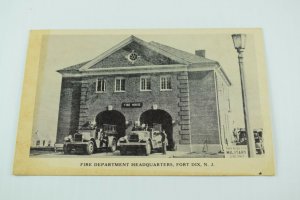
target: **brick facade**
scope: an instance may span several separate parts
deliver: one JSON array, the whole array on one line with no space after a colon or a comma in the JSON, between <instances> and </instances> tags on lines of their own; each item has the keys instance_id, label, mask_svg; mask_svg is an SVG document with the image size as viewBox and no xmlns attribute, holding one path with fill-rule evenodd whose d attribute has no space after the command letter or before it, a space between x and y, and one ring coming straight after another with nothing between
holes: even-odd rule
<instances>
[{"instance_id":1,"label":"brick facade","mask_svg":"<svg viewBox=\"0 0 300 200\"><path fill-rule=\"evenodd\" d=\"M217 108L214 80L214 71L205 71L201 72L196 72L188 73L188 72L144 74L121 75L126 80L125 84L126 92L114 92L115 77L120 77L119 75L113 76L93 76L81 78L63 78L62 85L57 142L63 142L64 137L75 132L81 126L88 121L93 121L98 114L108 109L108 106L112 106L112 109L118 111L123 114L126 120L132 122L139 121L141 114L146 111L153 109L153 104L157 105L157 109L166 111L172 118L174 122L173 129L173 138L176 144L189 144L191 139L192 144L203 144L204 140L208 139L208 143L213 144L219 144L219 132ZM160 76L170 74L172 82L172 91L160 91ZM146 75L151 77L151 91L140 91L140 77ZM96 82L98 78L106 80L106 91L103 93L96 93ZM120 105L125 102L143 102L142 108L124 108ZM132 127L128 127L125 131L130 131Z\"/></svg>"},{"instance_id":2,"label":"brick facade","mask_svg":"<svg viewBox=\"0 0 300 200\"><path fill-rule=\"evenodd\" d=\"M153 104L157 105L157 109L166 111L171 116L173 121L177 121L180 120L180 109L179 105L180 99L177 94L181 93L177 87L180 83L177 79L177 73L169 74L166 75L171 75L172 85L172 91L160 91L160 76L165 74L151 74L151 91L140 91L140 77L147 74L125 75L121 76L126 79L125 84L126 92L114 92L115 77L120 77L118 76L110 76L88 77L84 77L82 87L84 90L81 94L80 113L79 126L80 126L87 121L91 121L95 119L98 114L108 109L108 106L112 106L112 109L122 113L125 117L126 121L132 121L131 126L135 121L139 121L142 113L153 109ZM103 93L96 93L96 82L97 78L106 79L106 91ZM143 106L140 108L125 108L120 105L127 102L142 102ZM173 139L179 141L179 134L180 126L173 124ZM126 131L130 131L132 127L129 126Z\"/></svg>"}]
</instances>

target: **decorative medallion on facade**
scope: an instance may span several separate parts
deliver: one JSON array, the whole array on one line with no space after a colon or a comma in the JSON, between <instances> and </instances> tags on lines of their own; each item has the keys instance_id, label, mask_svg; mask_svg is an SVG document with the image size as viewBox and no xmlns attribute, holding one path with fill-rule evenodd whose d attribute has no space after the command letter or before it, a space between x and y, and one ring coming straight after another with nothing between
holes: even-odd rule
<instances>
[{"instance_id":1,"label":"decorative medallion on facade","mask_svg":"<svg viewBox=\"0 0 300 200\"><path fill-rule=\"evenodd\" d=\"M129 60L127 61L130 61L131 64L134 64L140 56L138 56L138 55L133 49L132 52L125 57Z\"/></svg>"}]
</instances>

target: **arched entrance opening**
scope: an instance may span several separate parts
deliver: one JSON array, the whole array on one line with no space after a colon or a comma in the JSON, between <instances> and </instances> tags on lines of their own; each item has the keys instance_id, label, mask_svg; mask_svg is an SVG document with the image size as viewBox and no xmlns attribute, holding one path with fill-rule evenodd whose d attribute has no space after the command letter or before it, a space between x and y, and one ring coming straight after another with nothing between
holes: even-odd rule
<instances>
[{"instance_id":1,"label":"arched entrance opening","mask_svg":"<svg viewBox=\"0 0 300 200\"><path fill-rule=\"evenodd\" d=\"M103 123L104 124L116 125L116 130L118 133L119 134L118 137L123 137L125 134L126 125L125 124L125 117L121 112L114 110L110 110L112 111L104 111L99 113L96 117L96 118L97 127L103 127Z\"/></svg>"},{"instance_id":2,"label":"arched entrance opening","mask_svg":"<svg viewBox=\"0 0 300 200\"><path fill-rule=\"evenodd\" d=\"M163 110L158 110L160 109L156 110L148 110L142 113L140 117L140 123L143 124L147 124L148 126L152 126L155 124L161 124L161 129L166 131L168 142L168 149L171 150L174 148L173 133L172 119L171 115L167 112Z\"/></svg>"}]
</instances>

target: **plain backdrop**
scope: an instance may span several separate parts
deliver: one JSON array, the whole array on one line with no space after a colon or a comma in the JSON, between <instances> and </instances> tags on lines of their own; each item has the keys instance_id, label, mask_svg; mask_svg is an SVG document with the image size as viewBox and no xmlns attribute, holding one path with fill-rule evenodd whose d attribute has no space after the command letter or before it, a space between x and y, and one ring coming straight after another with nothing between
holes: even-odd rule
<instances>
[{"instance_id":1,"label":"plain backdrop","mask_svg":"<svg viewBox=\"0 0 300 200\"><path fill-rule=\"evenodd\" d=\"M300 45L300 11L300 1L294 0L251 0L247 1L237 0L218 1L214 0L205 1L197 0L129 0L125 1L117 0L87 0L83 1L67 0L31 0L23 1L11 0L7 1L1 0L0 5L0 116L0 199L6 200L15 199L56 199L131 199L277 199L300 199L300 152L299 107L300 97L299 93L300 79L299 61ZM121 28L231 28L261 27L264 31L269 88L270 104L272 112L273 134L276 157L276 176L272 177L102 177L29 177L17 177L12 175L12 171L17 127L28 38L30 29L88 29Z\"/></svg>"}]
</instances>

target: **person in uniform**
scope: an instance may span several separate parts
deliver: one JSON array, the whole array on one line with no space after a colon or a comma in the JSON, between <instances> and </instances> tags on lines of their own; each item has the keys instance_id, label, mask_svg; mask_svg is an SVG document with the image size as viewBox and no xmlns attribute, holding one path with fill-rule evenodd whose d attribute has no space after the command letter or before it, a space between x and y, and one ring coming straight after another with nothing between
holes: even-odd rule
<instances>
[{"instance_id":1,"label":"person in uniform","mask_svg":"<svg viewBox=\"0 0 300 200\"><path fill-rule=\"evenodd\" d=\"M162 147L162 154L166 154L167 139L167 136L164 129L161 133L162 139L161 137Z\"/></svg>"},{"instance_id":2,"label":"person in uniform","mask_svg":"<svg viewBox=\"0 0 300 200\"><path fill-rule=\"evenodd\" d=\"M107 153L108 151L108 135L104 132L102 128L100 128L100 146L103 147L101 146L105 145L106 151Z\"/></svg>"}]
</instances>

